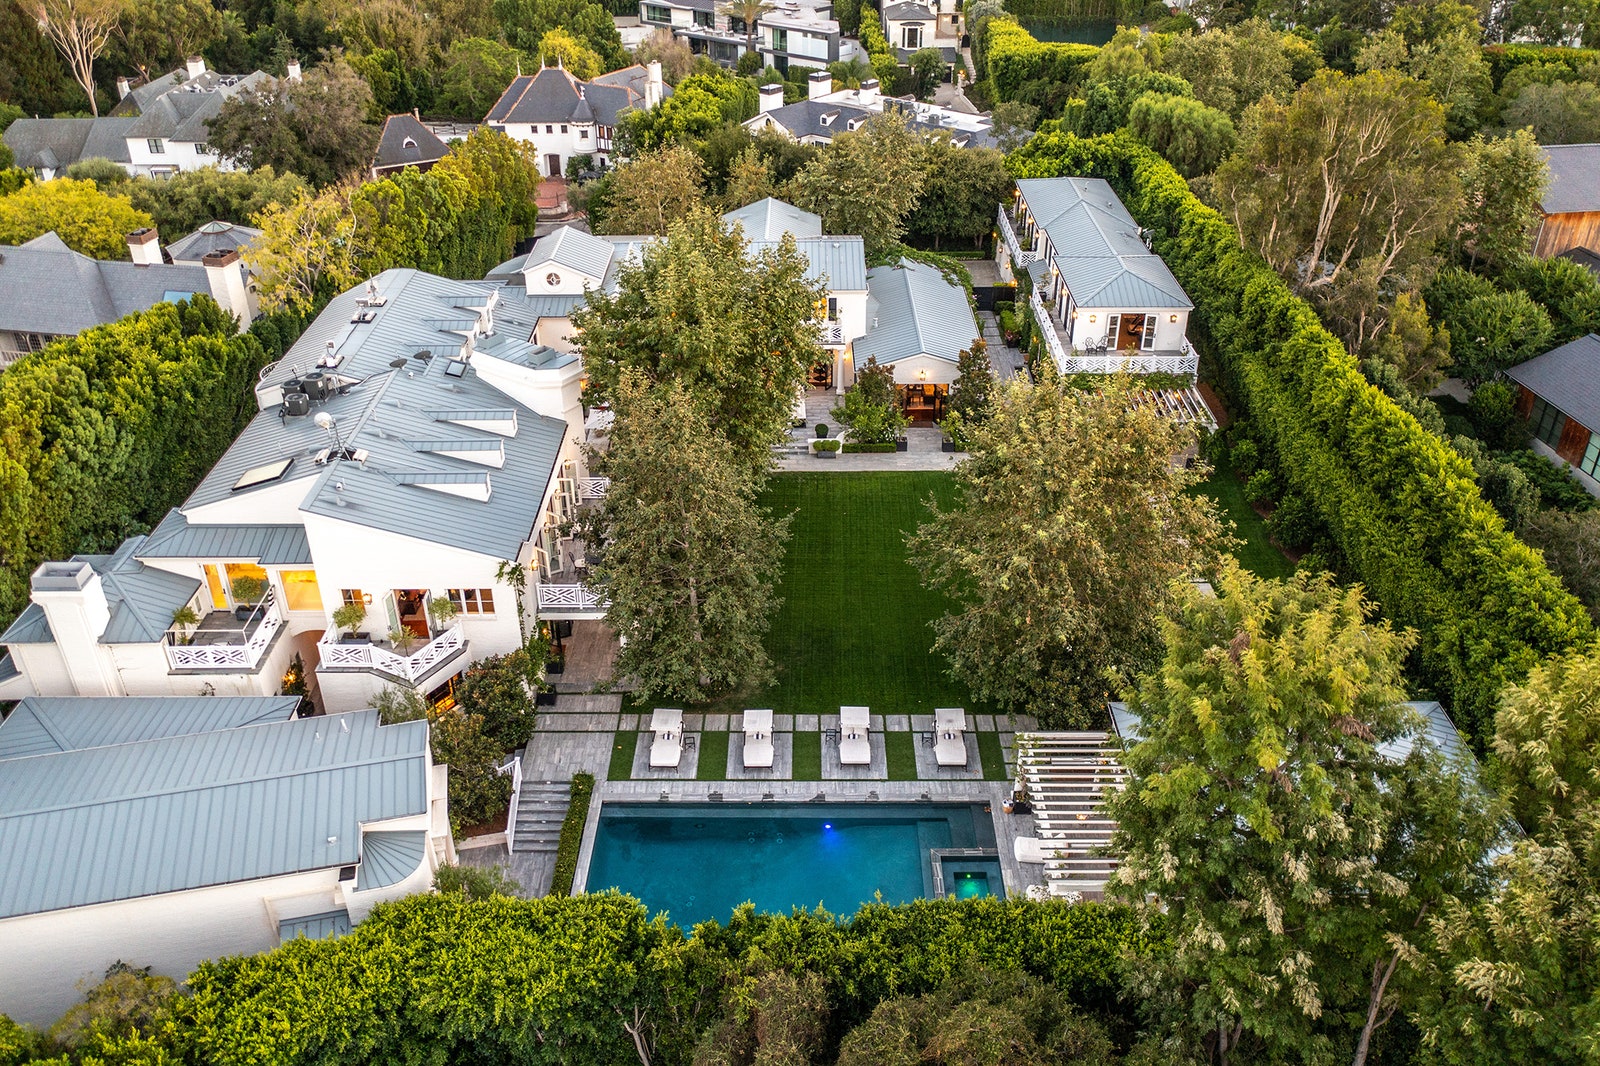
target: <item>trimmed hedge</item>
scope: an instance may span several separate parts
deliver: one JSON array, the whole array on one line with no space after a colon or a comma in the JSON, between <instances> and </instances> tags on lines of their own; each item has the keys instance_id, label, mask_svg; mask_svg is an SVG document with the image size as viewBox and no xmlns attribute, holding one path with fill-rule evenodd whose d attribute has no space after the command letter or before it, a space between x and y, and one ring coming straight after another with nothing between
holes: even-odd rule
<instances>
[{"instance_id":1,"label":"trimmed hedge","mask_svg":"<svg viewBox=\"0 0 1600 1066\"><path fill-rule=\"evenodd\" d=\"M846 443L843 449L844 453L891 453L896 451L896 445L892 443Z\"/></svg>"},{"instance_id":2,"label":"trimmed hedge","mask_svg":"<svg viewBox=\"0 0 1600 1066\"><path fill-rule=\"evenodd\" d=\"M1097 176L1111 183L1135 218L1155 233L1155 247L1196 304L1189 335L1222 367L1222 385L1248 415L1285 487L1305 497L1389 619L1420 631L1413 673L1422 686L1449 703L1458 723L1481 746L1492 729L1497 693L1545 656L1589 642L1595 631L1585 611L1531 548L1516 539L1477 490L1472 466L1364 379L1353 357L1259 256L1242 248L1237 232L1220 214L1200 202L1170 165L1124 132L1090 140L1066 134L1039 135L1008 159L1016 177Z\"/></svg>"},{"instance_id":3,"label":"trimmed hedge","mask_svg":"<svg viewBox=\"0 0 1600 1066\"><path fill-rule=\"evenodd\" d=\"M881 91L888 95L900 95L908 91L909 73L902 70L895 52L891 47L883 32L879 6L862 2L859 39L868 56L875 77L879 78Z\"/></svg>"},{"instance_id":4,"label":"trimmed hedge","mask_svg":"<svg viewBox=\"0 0 1600 1066\"><path fill-rule=\"evenodd\" d=\"M580 772L575 774L571 783L571 802L562 827L552 879L551 896L571 896L584 827L594 788L595 778L591 773Z\"/></svg>"},{"instance_id":5,"label":"trimmed hedge","mask_svg":"<svg viewBox=\"0 0 1600 1066\"><path fill-rule=\"evenodd\" d=\"M995 101L1013 100L1023 85L1035 81L1059 82L1074 86L1080 83L1080 68L1094 59L1100 51L1099 46L1061 42L1039 42L1011 17L994 17L983 26L981 48L974 48L975 61L982 56L977 75L991 82Z\"/></svg>"},{"instance_id":6,"label":"trimmed hedge","mask_svg":"<svg viewBox=\"0 0 1600 1066\"><path fill-rule=\"evenodd\" d=\"M1532 63L1548 63L1566 65L1577 77L1584 68L1600 62L1600 50L1524 44L1498 44L1485 46L1482 51L1489 68L1494 90L1499 91L1507 75L1515 68Z\"/></svg>"}]
</instances>

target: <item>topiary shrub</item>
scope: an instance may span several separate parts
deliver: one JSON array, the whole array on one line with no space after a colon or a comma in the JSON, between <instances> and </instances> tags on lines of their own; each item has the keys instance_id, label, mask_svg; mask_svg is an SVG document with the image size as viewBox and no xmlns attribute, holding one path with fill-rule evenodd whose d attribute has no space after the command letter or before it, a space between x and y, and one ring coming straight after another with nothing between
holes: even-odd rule
<instances>
[{"instance_id":1,"label":"topiary shrub","mask_svg":"<svg viewBox=\"0 0 1600 1066\"><path fill-rule=\"evenodd\" d=\"M818 422L815 427L815 435L817 439L825 439L829 437L830 429L829 424Z\"/></svg>"}]
</instances>

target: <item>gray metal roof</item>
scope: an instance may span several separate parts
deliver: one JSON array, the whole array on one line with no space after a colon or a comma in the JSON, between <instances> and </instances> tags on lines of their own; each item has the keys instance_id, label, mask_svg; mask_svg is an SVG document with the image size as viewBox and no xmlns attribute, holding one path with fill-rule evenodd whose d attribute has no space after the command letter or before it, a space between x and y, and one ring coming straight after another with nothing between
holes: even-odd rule
<instances>
[{"instance_id":1,"label":"gray metal roof","mask_svg":"<svg viewBox=\"0 0 1600 1066\"><path fill-rule=\"evenodd\" d=\"M779 240L786 234L791 234L798 238L823 236L821 217L778 199L769 197L744 207L727 212L720 217L725 223L742 226L746 240Z\"/></svg>"},{"instance_id":2,"label":"gray metal roof","mask_svg":"<svg viewBox=\"0 0 1600 1066\"><path fill-rule=\"evenodd\" d=\"M38 604L30 603L0 636L0 645L25 644L54 644L54 637L42 608Z\"/></svg>"},{"instance_id":3,"label":"gray metal roof","mask_svg":"<svg viewBox=\"0 0 1600 1066\"><path fill-rule=\"evenodd\" d=\"M147 537L137 536L124 541L111 555L74 555L71 561L88 563L100 577L111 617L98 642L104 644L136 644L160 641L170 627L174 611L189 602L201 586L198 578L182 576L145 565L136 558Z\"/></svg>"},{"instance_id":4,"label":"gray metal roof","mask_svg":"<svg viewBox=\"0 0 1600 1066\"><path fill-rule=\"evenodd\" d=\"M387 116L375 153L373 167L379 171L435 163L449 153L450 148L412 113Z\"/></svg>"},{"instance_id":5,"label":"gray metal roof","mask_svg":"<svg viewBox=\"0 0 1600 1066\"><path fill-rule=\"evenodd\" d=\"M167 265L138 266L128 261L96 260L68 249L52 231L21 246L0 246L0 330L71 336L97 325L113 322L133 312L146 310L173 295L211 294L210 286L203 266Z\"/></svg>"},{"instance_id":6,"label":"gray metal roof","mask_svg":"<svg viewBox=\"0 0 1600 1066\"><path fill-rule=\"evenodd\" d=\"M0 138L13 152L15 165L28 169L60 169L85 159L102 158L127 165L132 159L125 141L134 122L132 118L104 117L73 119L18 119L11 124Z\"/></svg>"},{"instance_id":7,"label":"gray metal roof","mask_svg":"<svg viewBox=\"0 0 1600 1066\"><path fill-rule=\"evenodd\" d=\"M279 934L280 942L291 940L301 937L317 940L338 936L348 935L353 928L347 910L340 910L297 918L281 920L279 924Z\"/></svg>"},{"instance_id":8,"label":"gray metal roof","mask_svg":"<svg viewBox=\"0 0 1600 1066\"><path fill-rule=\"evenodd\" d=\"M202 226L196 231L178 239L166 247L166 253L175 264L200 265L203 258L209 254L231 250L244 251L262 234L261 230L224 221L212 221Z\"/></svg>"},{"instance_id":9,"label":"gray metal roof","mask_svg":"<svg viewBox=\"0 0 1600 1066\"><path fill-rule=\"evenodd\" d=\"M1549 183L1541 199L1541 207L1545 214L1583 213L1600 211L1600 144L1544 145L1540 149L1549 168Z\"/></svg>"},{"instance_id":10,"label":"gray metal roof","mask_svg":"<svg viewBox=\"0 0 1600 1066\"><path fill-rule=\"evenodd\" d=\"M1059 256L1053 261L1078 306L1128 309L1191 310L1192 302L1160 257L1146 253L1139 255L1107 257Z\"/></svg>"},{"instance_id":11,"label":"gray metal roof","mask_svg":"<svg viewBox=\"0 0 1600 1066\"><path fill-rule=\"evenodd\" d=\"M352 864L359 860L362 824L426 813L430 763L426 722L380 726L377 713L368 711L245 727L8 760L0 777L0 853L14 857L7 877L0 879L0 918Z\"/></svg>"},{"instance_id":12,"label":"gray metal roof","mask_svg":"<svg viewBox=\"0 0 1600 1066\"><path fill-rule=\"evenodd\" d=\"M209 525L193 524L175 507L148 536L138 552L139 559L246 560L265 566L311 565L313 561L304 527L300 525Z\"/></svg>"},{"instance_id":13,"label":"gray metal roof","mask_svg":"<svg viewBox=\"0 0 1600 1066\"><path fill-rule=\"evenodd\" d=\"M360 863L356 888L361 891L389 887L400 882L415 872L421 864L426 850L427 836L425 830L415 830L366 832L362 838Z\"/></svg>"},{"instance_id":14,"label":"gray metal roof","mask_svg":"<svg viewBox=\"0 0 1600 1066\"><path fill-rule=\"evenodd\" d=\"M532 75L523 75L515 78L484 119L485 124L526 123L597 123L604 126L616 126L619 113L630 108L643 108L642 94L626 85L581 82L563 69L549 66Z\"/></svg>"},{"instance_id":15,"label":"gray metal roof","mask_svg":"<svg viewBox=\"0 0 1600 1066\"><path fill-rule=\"evenodd\" d=\"M568 424L534 413L468 370L458 378L444 374L450 358L410 359L402 370L389 364L422 350L456 353L466 339L439 326L455 307L483 307L503 289L480 282L460 282L408 269L387 271L371 280L375 291L387 299L371 324L351 325L350 318L368 289L364 285L335 297L265 380L275 383L316 362L331 339L342 360L336 372L351 385L318 407L334 418L343 447L367 452L365 460L317 464L313 458L333 442L311 417L282 418L275 408L255 416L184 503L185 511L251 492L278 491L284 483L301 482L298 510L503 559L512 558L534 527ZM502 442L505 465L491 470L471 461L413 448L412 442L444 439ZM285 458L292 461L282 477L254 488L233 489L244 472ZM442 491L438 487L487 473L489 498L481 501ZM516 419L516 433L504 437L479 426L457 424L486 416ZM498 338L484 338L483 350L495 354L497 342L537 347L515 337ZM555 366L574 357L556 353Z\"/></svg>"},{"instance_id":16,"label":"gray metal roof","mask_svg":"<svg viewBox=\"0 0 1600 1066\"><path fill-rule=\"evenodd\" d=\"M158 696L154 697L25 697L0 725L0 760L190 735L292 718L300 701L297 696L205 697Z\"/></svg>"},{"instance_id":17,"label":"gray metal roof","mask_svg":"<svg viewBox=\"0 0 1600 1066\"><path fill-rule=\"evenodd\" d=\"M968 348L981 334L961 283L948 280L938 268L903 258L898 265L877 267L868 272L869 296L868 319L877 323L853 345L858 366L873 356L881 365L924 354L957 363L960 351Z\"/></svg>"},{"instance_id":18,"label":"gray metal roof","mask_svg":"<svg viewBox=\"0 0 1600 1066\"><path fill-rule=\"evenodd\" d=\"M615 246L609 241L571 226L561 226L538 241L525 259L522 269L531 271L546 263L566 266L598 281L605 278L615 252Z\"/></svg>"},{"instance_id":19,"label":"gray metal roof","mask_svg":"<svg viewBox=\"0 0 1600 1066\"><path fill-rule=\"evenodd\" d=\"M823 285L833 291L861 292L868 289L868 273L865 262L863 238L851 234L796 239L796 249L806 260L805 278L809 281ZM775 240L752 240L747 243L750 254L755 255L769 249L776 249L782 242Z\"/></svg>"},{"instance_id":20,"label":"gray metal roof","mask_svg":"<svg viewBox=\"0 0 1600 1066\"><path fill-rule=\"evenodd\" d=\"M1506 370L1506 375L1586 428L1600 432L1600 335L1591 333Z\"/></svg>"}]
</instances>

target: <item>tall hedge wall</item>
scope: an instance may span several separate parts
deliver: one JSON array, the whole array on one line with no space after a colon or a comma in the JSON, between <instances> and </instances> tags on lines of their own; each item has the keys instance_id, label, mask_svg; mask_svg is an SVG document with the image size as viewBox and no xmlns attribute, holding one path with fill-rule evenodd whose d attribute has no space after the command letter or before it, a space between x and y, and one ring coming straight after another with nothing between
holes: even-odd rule
<instances>
[{"instance_id":1,"label":"tall hedge wall","mask_svg":"<svg viewBox=\"0 0 1600 1066\"><path fill-rule=\"evenodd\" d=\"M1079 81L1079 68L1093 60L1099 51L1098 46L1063 42L1039 42L1011 17L988 18L981 29L980 40L973 45L977 77L991 81L995 100L1002 101L1014 99L1022 86L1032 81L1047 81L1076 85Z\"/></svg>"},{"instance_id":2,"label":"tall hedge wall","mask_svg":"<svg viewBox=\"0 0 1600 1066\"><path fill-rule=\"evenodd\" d=\"M1585 68L1600 62L1600 50L1523 44L1496 44L1483 47L1483 55L1489 66L1493 86L1498 91L1508 73L1515 68L1531 63L1545 63L1565 65L1576 75Z\"/></svg>"},{"instance_id":3,"label":"tall hedge wall","mask_svg":"<svg viewBox=\"0 0 1600 1066\"><path fill-rule=\"evenodd\" d=\"M1470 465L1365 380L1352 356L1256 254L1244 250L1232 225L1197 199L1169 164L1124 133L1086 140L1067 134L1038 135L1008 161L1016 177L1095 176L1109 180L1140 224L1156 232L1155 246L1195 303L1190 336L1219 363L1228 389L1268 443L1282 480L1310 500L1385 615L1420 634L1415 673L1454 713L1457 723L1481 744L1491 730L1496 693L1546 655L1587 642L1595 634L1586 613L1535 552L1514 537L1477 490Z\"/></svg>"}]
</instances>

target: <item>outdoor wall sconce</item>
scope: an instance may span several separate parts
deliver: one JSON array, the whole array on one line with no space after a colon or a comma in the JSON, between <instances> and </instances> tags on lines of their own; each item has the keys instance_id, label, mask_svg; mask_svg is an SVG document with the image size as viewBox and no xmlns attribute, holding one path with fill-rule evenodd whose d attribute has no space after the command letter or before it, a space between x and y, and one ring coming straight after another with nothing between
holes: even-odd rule
<instances>
[{"instance_id":1,"label":"outdoor wall sconce","mask_svg":"<svg viewBox=\"0 0 1600 1066\"><path fill-rule=\"evenodd\" d=\"M1174 323L1178 322L1178 317L1175 313L1169 316L1169 322Z\"/></svg>"},{"instance_id":2,"label":"outdoor wall sconce","mask_svg":"<svg viewBox=\"0 0 1600 1066\"><path fill-rule=\"evenodd\" d=\"M1077 320L1079 316L1079 313L1075 308L1070 314L1071 319Z\"/></svg>"},{"instance_id":3,"label":"outdoor wall sconce","mask_svg":"<svg viewBox=\"0 0 1600 1066\"><path fill-rule=\"evenodd\" d=\"M370 606L373 602L373 595L370 593L364 593L362 597L363 603Z\"/></svg>"},{"instance_id":4,"label":"outdoor wall sconce","mask_svg":"<svg viewBox=\"0 0 1600 1066\"><path fill-rule=\"evenodd\" d=\"M918 370L918 377L920 381L927 381L928 372L925 368Z\"/></svg>"},{"instance_id":5,"label":"outdoor wall sconce","mask_svg":"<svg viewBox=\"0 0 1600 1066\"><path fill-rule=\"evenodd\" d=\"M1089 323L1096 323L1096 316L1092 314L1089 317Z\"/></svg>"}]
</instances>

